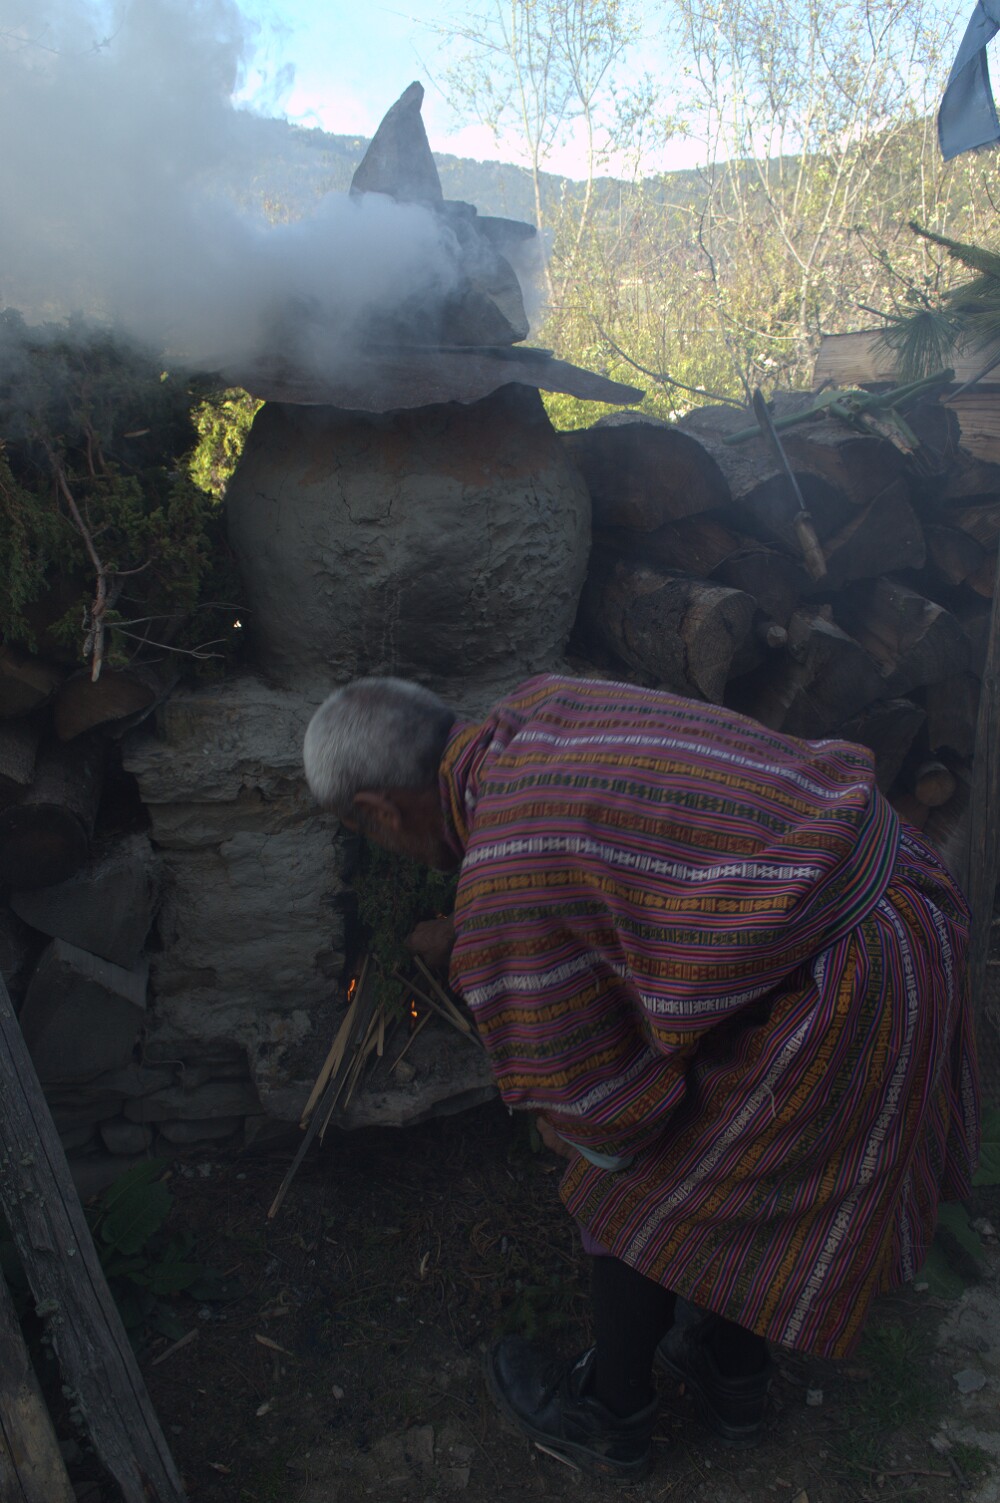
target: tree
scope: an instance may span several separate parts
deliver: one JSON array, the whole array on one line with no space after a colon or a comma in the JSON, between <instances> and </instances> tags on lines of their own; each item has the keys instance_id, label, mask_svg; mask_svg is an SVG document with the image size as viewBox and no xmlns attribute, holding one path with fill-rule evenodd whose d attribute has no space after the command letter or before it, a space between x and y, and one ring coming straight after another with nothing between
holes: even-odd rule
<instances>
[{"instance_id":1,"label":"tree","mask_svg":"<svg viewBox=\"0 0 1000 1503\"><path fill-rule=\"evenodd\" d=\"M453 103L459 112L476 117L506 144L512 127L520 138L523 159L531 174L537 227L552 233L566 206L546 193L545 167L556 145L578 126L583 134L586 169L580 200L573 205L572 243L568 271L591 226L596 170L619 142L625 91L617 87L617 70L638 33L638 23L630 0L490 0L463 21L450 23L441 34L464 47L460 61L446 75ZM555 291L549 260L545 263L546 288L551 298ZM631 91L631 115L639 117Z\"/></svg>"},{"instance_id":2,"label":"tree","mask_svg":"<svg viewBox=\"0 0 1000 1503\"><path fill-rule=\"evenodd\" d=\"M968 168L948 169L940 161L932 122L954 42L951 26L933 0L853 0L832 8L804 0L663 0L662 12L675 52L684 60L685 81L678 104L705 148L704 199L689 221L708 279L708 306L745 385L765 374L798 382L810 368L818 339L843 319L845 291L853 313L885 292L887 274L908 276L927 269L927 256L910 239L905 224L914 215L937 229L972 208Z\"/></svg>"}]
</instances>

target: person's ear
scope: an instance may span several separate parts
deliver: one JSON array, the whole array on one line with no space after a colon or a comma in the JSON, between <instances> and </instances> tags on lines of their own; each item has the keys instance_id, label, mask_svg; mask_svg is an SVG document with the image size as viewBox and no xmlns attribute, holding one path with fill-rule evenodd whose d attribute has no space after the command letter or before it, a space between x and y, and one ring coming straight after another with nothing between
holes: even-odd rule
<instances>
[{"instance_id":1,"label":"person's ear","mask_svg":"<svg viewBox=\"0 0 1000 1503\"><path fill-rule=\"evenodd\" d=\"M351 812L361 831L377 842L380 836L396 837L400 831L402 820L401 811L395 802L384 793L367 790L355 794Z\"/></svg>"}]
</instances>

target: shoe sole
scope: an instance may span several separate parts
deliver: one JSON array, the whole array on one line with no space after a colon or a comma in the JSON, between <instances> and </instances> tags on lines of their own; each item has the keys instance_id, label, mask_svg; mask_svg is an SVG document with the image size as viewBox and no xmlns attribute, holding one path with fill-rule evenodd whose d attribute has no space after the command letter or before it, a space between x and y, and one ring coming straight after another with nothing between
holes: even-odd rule
<instances>
[{"instance_id":1,"label":"shoe sole","mask_svg":"<svg viewBox=\"0 0 1000 1503\"><path fill-rule=\"evenodd\" d=\"M683 1385L694 1401L701 1420L728 1448L736 1450L749 1450L758 1445L763 1435L764 1421L760 1420L751 1425L739 1426L731 1424L718 1414L701 1385L690 1373L657 1350L656 1363L661 1369Z\"/></svg>"},{"instance_id":2,"label":"shoe sole","mask_svg":"<svg viewBox=\"0 0 1000 1503\"><path fill-rule=\"evenodd\" d=\"M484 1364L484 1374L491 1397L501 1412L518 1431L527 1436L538 1449L554 1459L592 1476L625 1484L643 1479L652 1467L652 1456L650 1451L638 1462L621 1462L599 1456L581 1445L555 1437L535 1427L513 1408L495 1376L491 1356L488 1352Z\"/></svg>"}]
</instances>

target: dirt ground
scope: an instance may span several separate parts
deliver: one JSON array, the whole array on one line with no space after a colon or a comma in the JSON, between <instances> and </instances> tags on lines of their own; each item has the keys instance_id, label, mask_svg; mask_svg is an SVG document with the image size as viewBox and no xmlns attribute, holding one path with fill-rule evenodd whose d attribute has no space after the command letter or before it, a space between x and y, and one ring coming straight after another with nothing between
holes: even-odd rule
<instances>
[{"instance_id":1,"label":"dirt ground","mask_svg":"<svg viewBox=\"0 0 1000 1503\"><path fill-rule=\"evenodd\" d=\"M483 1350L496 1334L515 1330L574 1352L588 1344L585 1260L557 1196L558 1163L533 1149L527 1128L497 1104L411 1130L335 1134L303 1165L275 1221L265 1214L294 1149L179 1164L172 1177L175 1225L195 1233L198 1260L239 1279L243 1295L226 1305L175 1301L187 1341L177 1346L157 1337L142 1355L147 1382L194 1503L449 1503L606 1498L616 1487L591 1481L531 1447L497 1419L480 1376ZM729 1453L696 1422L687 1397L664 1381L654 1471L624 1495L638 1503L757 1503L840 1503L849 1500L992 1500L998 1498L991 1450L1000 1430L1000 1310L995 1273L981 1268L963 1295L950 1301L918 1287L882 1301L859 1356L841 1367L781 1354L767 1439L755 1452Z\"/></svg>"}]
</instances>

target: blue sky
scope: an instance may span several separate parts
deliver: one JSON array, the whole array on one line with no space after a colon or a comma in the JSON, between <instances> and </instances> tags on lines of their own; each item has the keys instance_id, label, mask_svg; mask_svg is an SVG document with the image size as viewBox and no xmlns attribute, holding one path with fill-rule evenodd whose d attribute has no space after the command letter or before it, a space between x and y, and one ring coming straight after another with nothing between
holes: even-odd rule
<instances>
[{"instance_id":1,"label":"blue sky","mask_svg":"<svg viewBox=\"0 0 1000 1503\"><path fill-rule=\"evenodd\" d=\"M457 121L445 95L444 76L450 56L438 29L446 12L441 0L400 0L399 4L383 4L376 0L241 0L244 12L261 23L260 50L272 70L284 63L294 67L294 82L282 98L282 113L298 123L340 133L370 136L388 107L411 81L418 79L425 85L424 120L433 149L484 160L516 160L515 143L498 146L489 130L474 123ZM569 175L583 175L582 147L569 141L552 153L548 168ZM690 166L701 157L693 143L672 143L665 166ZM644 70L663 60L649 41L635 63Z\"/></svg>"}]
</instances>

